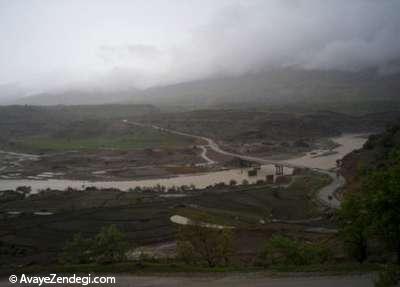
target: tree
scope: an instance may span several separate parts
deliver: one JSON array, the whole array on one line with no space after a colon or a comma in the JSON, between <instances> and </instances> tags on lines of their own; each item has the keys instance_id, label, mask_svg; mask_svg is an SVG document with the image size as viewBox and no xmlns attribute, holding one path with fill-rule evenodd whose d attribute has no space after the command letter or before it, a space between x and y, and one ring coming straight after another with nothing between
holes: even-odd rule
<instances>
[{"instance_id":1,"label":"tree","mask_svg":"<svg viewBox=\"0 0 400 287\"><path fill-rule=\"evenodd\" d=\"M353 255L362 263L367 257L367 237L373 235L382 240L389 249L397 254L397 263L400 264L400 157L399 148L395 148L385 151L385 161L380 164L373 170L366 170L362 175L362 180L361 191L352 193L346 196L339 214L341 229L341 234L345 241L352 249ZM392 146L390 138L384 138L382 146Z\"/></svg>"},{"instance_id":2,"label":"tree","mask_svg":"<svg viewBox=\"0 0 400 287\"><path fill-rule=\"evenodd\" d=\"M210 267L214 267L219 265L228 264L231 256L233 255L233 236L231 231L227 229L218 229L205 227L198 224L193 225L188 225L181 227L178 233L178 240L177 244L178 250L178 256L188 263L201 261L206 263Z\"/></svg>"},{"instance_id":3,"label":"tree","mask_svg":"<svg viewBox=\"0 0 400 287\"><path fill-rule=\"evenodd\" d=\"M81 234L75 234L71 240L67 242L60 257L60 261L63 263L78 264L85 264L94 262L103 263L113 263L121 261L125 259L125 255L128 248L128 244L123 233L122 233L113 225L102 228L100 232L93 238L83 238Z\"/></svg>"},{"instance_id":4,"label":"tree","mask_svg":"<svg viewBox=\"0 0 400 287\"><path fill-rule=\"evenodd\" d=\"M96 261L102 263L113 263L121 261L125 259L125 255L128 249L128 244L124 235L115 225L110 225L102 228L99 234L97 234L94 240L95 246L95 251Z\"/></svg>"},{"instance_id":5,"label":"tree","mask_svg":"<svg viewBox=\"0 0 400 287\"><path fill-rule=\"evenodd\" d=\"M66 243L66 244L61 255L60 260L62 263L81 264L85 264L91 262L93 254L93 240L89 238L85 238L79 233L74 235L72 239Z\"/></svg>"},{"instance_id":6,"label":"tree","mask_svg":"<svg viewBox=\"0 0 400 287\"><path fill-rule=\"evenodd\" d=\"M354 192L346 195L341 205L341 208L338 213L340 229L340 235L344 242L350 255L355 258L358 262L363 263L367 258L368 254L367 250L368 236L370 229L370 217L366 208L364 199L361 193Z\"/></svg>"},{"instance_id":7,"label":"tree","mask_svg":"<svg viewBox=\"0 0 400 287\"><path fill-rule=\"evenodd\" d=\"M366 202L366 208L372 223L377 232L389 247L393 248L396 252L397 256L397 263L400 264L400 164L398 163L386 169L373 172L369 174L363 184L363 190Z\"/></svg>"}]
</instances>

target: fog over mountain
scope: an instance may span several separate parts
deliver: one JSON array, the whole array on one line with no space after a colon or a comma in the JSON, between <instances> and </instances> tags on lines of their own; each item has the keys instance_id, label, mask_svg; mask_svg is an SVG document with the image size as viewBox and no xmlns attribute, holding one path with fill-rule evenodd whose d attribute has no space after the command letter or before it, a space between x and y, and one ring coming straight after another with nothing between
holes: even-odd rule
<instances>
[{"instance_id":1,"label":"fog over mountain","mask_svg":"<svg viewBox=\"0 0 400 287\"><path fill-rule=\"evenodd\" d=\"M12 84L17 92L12 94L11 99L21 98L29 94L42 94L41 102L45 102L52 96L74 94L70 102L95 94L100 95L97 102L110 102L126 99L135 95L138 89L175 84L183 82L261 74L267 71L281 69L358 72L373 68L379 76L398 72L400 53L400 2L395 0L374 1L370 0L340 0L330 1L308 0L241 0L201 1L192 0L108 1L46 0L12 1L0 0L0 33L2 37L0 48L0 100L10 102L10 92L3 92L2 87Z\"/></svg>"}]
</instances>

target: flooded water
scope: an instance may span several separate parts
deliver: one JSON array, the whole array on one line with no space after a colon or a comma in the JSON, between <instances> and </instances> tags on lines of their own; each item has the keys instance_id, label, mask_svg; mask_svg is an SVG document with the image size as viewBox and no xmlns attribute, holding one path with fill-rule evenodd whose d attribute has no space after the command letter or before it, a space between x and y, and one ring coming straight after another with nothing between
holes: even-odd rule
<instances>
[{"instance_id":1,"label":"flooded water","mask_svg":"<svg viewBox=\"0 0 400 287\"><path fill-rule=\"evenodd\" d=\"M208 186L223 182L224 184L229 184L231 180L235 180L240 185L245 179L251 184L261 180L266 180L266 176L275 173L275 165L264 165L258 170L256 176L249 176L248 172L254 168L234 169L189 175L184 175L175 177L156 179L141 180L121 181L91 181L69 180L47 179L38 180L30 179L6 179L0 180L0 190L15 189L20 186L30 186L32 189L32 193L36 193L41 190L48 188L62 190L66 189L69 187L77 189L80 189L93 186L99 188L116 188L125 191L127 191L136 187L144 187L151 188L159 185L169 189L174 187L189 186L193 185L197 188L205 188ZM291 174L293 170L290 168L284 168L284 174L287 175Z\"/></svg>"},{"instance_id":2,"label":"flooded water","mask_svg":"<svg viewBox=\"0 0 400 287\"><path fill-rule=\"evenodd\" d=\"M245 180L250 184L255 183L260 180L266 180L266 176L275 174L275 165L263 165L257 170L257 174L253 176L249 176L248 172L254 168L234 169L197 174L179 176L167 178L140 180L116 181L92 181L70 180L52 179L52 172L43 173L41 178L37 179L0 179L0 190L15 189L20 186L30 186L33 194L41 190L48 188L62 190L69 188L80 189L93 186L99 188L116 188L125 191L138 187L145 188L152 188L158 186L164 186L167 190L175 187L188 186L194 186L201 189L219 183L229 184L232 179L239 185ZM336 148L331 150L315 150L301 157L295 158L283 162L296 166L302 166L329 170L336 166L336 160L341 158L352 151L361 148L366 140L366 136L350 134L331 139L335 142L340 145ZM288 175L292 174L292 168L284 167L284 174Z\"/></svg>"},{"instance_id":3,"label":"flooded water","mask_svg":"<svg viewBox=\"0 0 400 287\"><path fill-rule=\"evenodd\" d=\"M182 225L197 225L209 228L220 229L231 229L235 228L233 226L229 226L213 224L204 222L195 222L188 218L183 216L178 215L174 215L170 217L170 221L177 224Z\"/></svg>"},{"instance_id":4,"label":"flooded water","mask_svg":"<svg viewBox=\"0 0 400 287\"><path fill-rule=\"evenodd\" d=\"M367 139L367 135L352 134L349 134L331 139L340 146L331 150L315 150L301 157L293 158L283 162L295 165L328 170L336 167L336 161L342 158L346 155L355 150L359 149L363 146Z\"/></svg>"}]
</instances>

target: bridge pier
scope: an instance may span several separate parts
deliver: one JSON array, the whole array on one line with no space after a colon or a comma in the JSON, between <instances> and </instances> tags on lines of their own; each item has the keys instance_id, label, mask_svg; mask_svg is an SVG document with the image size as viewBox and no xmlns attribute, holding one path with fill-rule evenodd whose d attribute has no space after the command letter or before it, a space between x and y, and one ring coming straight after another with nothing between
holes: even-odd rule
<instances>
[{"instance_id":1,"label":"bridge pier","mask_svg":"<svg viewBox=\"0 0 400 287\"><path fill-rule=\"evenodd\" d=\"M283 170L284 166L279 164L275 164L275 174L279 176L280 176L284 175L284 171Z\"/></svg>"}]
</instances>

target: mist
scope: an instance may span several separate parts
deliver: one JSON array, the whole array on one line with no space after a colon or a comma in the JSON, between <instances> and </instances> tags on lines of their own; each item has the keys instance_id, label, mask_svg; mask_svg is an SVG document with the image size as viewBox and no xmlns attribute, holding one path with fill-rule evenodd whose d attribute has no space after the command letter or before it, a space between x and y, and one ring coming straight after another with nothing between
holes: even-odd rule
<instances>
[{"instance_id":1,"label":"mist","mask_svg":"<svg viewBox=\"0 0 400 287\"><path fill-rule=\"evenodd\" d=\"M33 93L67 89L100 89L107 90L144 88L205 78L235 75L286 67L311 69L356 71L368 68L376 68L383 73L396 71L400 53L400 1L345 0L327 1L310 0L228 1L155 1L69 1L65 0L47 1L4 1L0 2L0 32L2 39L0 50L0 84L10 87L10 83L29 93Z\"/></svg>"}]
</instances>

